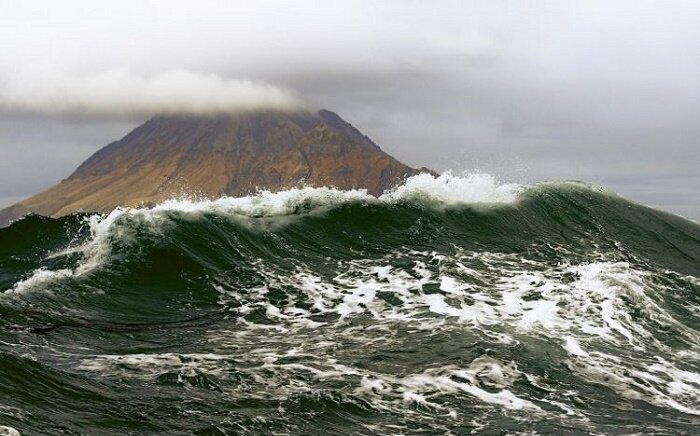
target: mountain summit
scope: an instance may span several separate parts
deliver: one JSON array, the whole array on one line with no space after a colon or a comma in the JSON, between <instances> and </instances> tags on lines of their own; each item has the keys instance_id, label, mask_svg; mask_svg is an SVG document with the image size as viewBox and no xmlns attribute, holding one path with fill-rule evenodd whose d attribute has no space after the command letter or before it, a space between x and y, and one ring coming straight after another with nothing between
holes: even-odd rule
<instances>
[{"instance_id":1,"label":"mountain summit","mask_svg":"<svg viewBox=\"0 0 700 436\"><path fill-rule=\"evenodd\" d=\"M420 171L403 164L384 152L370 139L333 112L322 110L316 113L305 111L258 111L202 116L169 115L155 117L133 130L122 139L105 146L80 165L71 176L45 191L0 211L0 226L31 212L56 217L78 211L107 212L118 206L148 205L185 194L213 197L246 195L259 189L280 190L304 184L312 186L334 186L342 189L363 188L376 195Z\"/></svg>"}]
</instances>

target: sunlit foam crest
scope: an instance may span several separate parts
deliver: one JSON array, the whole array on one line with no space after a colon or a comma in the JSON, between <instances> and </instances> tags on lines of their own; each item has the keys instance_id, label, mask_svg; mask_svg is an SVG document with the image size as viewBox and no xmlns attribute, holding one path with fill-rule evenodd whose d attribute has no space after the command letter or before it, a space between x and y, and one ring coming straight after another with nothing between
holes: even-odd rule
<instances>
[{"instance_id":1,"label":"sunlit foam crest","mask_svg":"<svg viewBox=\"0 0 700 436\"><path fill-rule=\"evenodd\" d=\"M510 203L516 201L522 187L516 184L502 184L492 175L480 173L457 175L447 172L437 176L424 173L410 177L401 185L375 198L364 189L342 190L331 187L312 187L294 188L277 192L262 190L255 194L242 197L224 197L212 200L184 198L168 200L152 208L153 211L212 212L233 213L248 216L275 216L295 213L300 206L315 207L332 206L349 202L372 202L390 204L405 201L414 202L427 201L449 205L476 203Z\"/></svg>"},{"instance_id":2,"label":"sunlit foam crest","mask_svg":"<svg viewBox=\"0 0 700 436\"><path fill-rule=\"evenodd\" d=\"M423 173L409 178L401 185L379 197L381 201L389 202L417 200L425 199L449 204L472 203L510 203L515 201L522 190L522 186L514 183L499 183L496 177L489 174L477 173L455 175L450 172L446 172L436 177L428 173Z\"/></svg>"}]
</instances>

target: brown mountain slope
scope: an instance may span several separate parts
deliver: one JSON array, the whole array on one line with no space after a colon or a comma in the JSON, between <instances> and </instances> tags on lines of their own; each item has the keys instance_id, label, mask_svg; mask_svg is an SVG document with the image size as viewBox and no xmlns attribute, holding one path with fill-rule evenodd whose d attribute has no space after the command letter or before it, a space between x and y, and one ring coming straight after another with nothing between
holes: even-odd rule
<instances>
[{"instance_id":1,"label":"brown mountain slope","mask_svg":"<svg viewBox=\"0 0 700 436\"><path fill-rule=\"evenodd\" d=\"M102 148L77 168L71 176L47 190L0 211L0 227L30 212L56 217L78 211L107 212L118 206L133 206L151 204L184 194L194 194L210 197L246 195L260 188L279 190L305 183L314 186L334 186L345 189L366 188L371 194L378 194L409 176L420 172L401 163L382 151L379 147L355 128L330 111L322 110L317 113L303 112L262 111L210 116L167 116L155 117L135 129L123 138Z\"/></svg>"}]
</instances>

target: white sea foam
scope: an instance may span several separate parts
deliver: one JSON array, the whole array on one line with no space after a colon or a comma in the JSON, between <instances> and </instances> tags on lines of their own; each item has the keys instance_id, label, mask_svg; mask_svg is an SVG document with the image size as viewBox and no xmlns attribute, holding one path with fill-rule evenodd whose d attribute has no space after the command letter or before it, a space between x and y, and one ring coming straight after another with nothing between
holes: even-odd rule
<instances>
[{"instance_id":1,"label":"white sea foam","mask_svg":"<svg viewBox=\"0 0 700 436\"><path fill-rule=\"evenodd\" d=\"M195 369L210 369L218 367L221 361L232 357L210 353L202 354L191 354L161 353L159 354L102 355L91 359L84 359L78 367L79 369L107 373L114 370L117 375L122 368L136 368L143 373L151 375L159 374L164 371L173 370L185 371L189 372Z\"/></svg>"},{"instance_id":2,"label":"white sea foam","mask_svg":"<svg viewBox=\"0 0 700 436\"><path fill-rule=\"evenodd\" d=\"M655 301L660 289L650 279L649 274L626 263L601 261L579 264L550 266L509 254L488 252L461 252L453 256L405 250L394 253L383 259L340 262L336 268L341 272L330 280L300 266L296 274L278 274L262 261L255 266L268 283L254 297L247 299L246 307L270 307L265 294L276 287L302 290L306 302L313 302L314 311L341 315L335 326L322 323L307 325L300 322L311 312L293 311L294 297L286 308L266 312L269 317L283 323L287 335L296 335L310 328L334 329L332 338L340 340L346 335L354 340L361 331L343 327L349 318L370 315L376 330L402 323L413 329L434 331L463 323L498 342L511 344L515 341L510 334L492 332L494 325L520 335L559 338L570 369L588 382L607 386L629 399L635 399L693 414L700 410L700 374L680 366L684 363L700 364L700 335L681 323ZM477 359L470 369L450 369L449 374L470 381L465 387L439 377L414 376L403 389L399 380L376 376L365 380L359 390L363 392L401 392L404 403L434 407L435 402L427 392L464 392L485 402L515 409L538 407L531 400L520 398L506 388L512 384L514 371L507 366ZM675 330L677 339L687 342L688 348L680 361L656 360L650 365L648 359L656 354L673 355L675 351L653 336L657 326ZM571 407L552 400L545 401L570 414L577 414ZM413 268L392 267L401 258L412 261ZM625 359L601 350L601 344L617 349ZM438 285L441 293L425 292L425 285ZM381 295L390 295L401 304L389 304ZM459 323L445 324L448 318ZM371 335L361 335L367 341ZM503 389L493 393L493 387Z\"/></svg>"},{"instance_id":3,"label":"white sea foam","mask_svg":"<svg viewBox=\"0 0 700 436\"><path fill-rule=\"evenodd\" d=\"M143 224L150 225L155 233L167 223L163 216L138 210L117 208L106 216L94 215L87 218L86 222L90 230L90 235L86 241L80 245L70 247L60 252L50 254L49 258L69 254L78 254L80 259L76 267L53 270L49 270L43 267L36 270L28 277L15 283L12 288L0 293L0 296L10 297L33 291L51 292L51 285L62 280L79 277L94 270L108 260L111 253L113 240L118 240L122 243L136 243L134 226L128 225L120 225L120 219L126 216L131 217Z\"/></svg>"},{"instance_id":4,"label":"white sea foam","mask_svg":"<svg viewBox=\"0 0 700 436\"><path fill-rule=\"evenodd\" d=\"M382 195L379 199L389 202L424 199L441 202L445 204L476 203L510 203L516 200L523 187L517 184L509 183L501 184L493 175L478 173L460 175L454 175L450 172L446 172L437 177L430 174L424 173L408 178L405 183L391 191Z\"/></svg>"},{"instance_id":5,"label":"white sea foam","mask_svg":"<svg viewBox=\"0 0 700 436\"><path fill-rule=\"evenodd\" d=\"M328 279L300 265L295 274L280 273L263 261L250 265L264 280L265 284L244 294L219 285L223 305L228 297L244 303L240 309L241 316L260 308L274 324L257 324L239 317L236 330L212 330L209 340L219 352L181 355L174 353L84 357L78 369L110 376L154 378L166 371L188 376L196 373L224 377L235 369L246 380L239 385L251 397L250 382L265 386L254 391L281 398L312 392L319 383L338 382L379 410L398 412L408 409L456 420L460 415L449 403L456 401L473 401L482 406L539 414L561 413L586 423L587 419L567 398L575 394L548 385L547 378L522 372L516 363L483 354L462 365L436 365L415 373L386 373L349 364L335 353L355 341L372 350L401 346L402 338L391 335L402 325L404 331L436 332L446 329L461 329L460 333L475 331L500 343L517 344L522 335L551 339L563 351L562 363L587 383L603 385L628 399L639 400L692 415L700 413L700 375L691 368L698 363L697 333L680 324L649 296L660 291L649 283L647 274L625 263L601 261L581 264L550 266L505 253L460 251L452 256L405 250L380 259L357 259L337 264L338 274ZM658 354L674 355L661 341L647 338L656 321L677 330L690 346L679 362ZM297 289L300 294L288 294L289 302L280 308L270 303L266 295L274 289ZM516 387L526 381L548 394L540 398L523 393ZM320 322L308 319L314 313L336 314L340 317ZM648 319L632 318L629 313L634 307L648 311ZM373 322L362 327L350 322L354 317L369 317ZM412 260L412 266L398 267L389 263L401 258ZM391 305L381 297L388 292L400 303ZM425 292L427 285L440 287L441 293ZM618 349L619 356L603 350ZM492 331L494 325L508 333Z\"/></svg>"},{"instance_id":6,"label":"white sea foam","mask_svg":"<svg viewBox=\"0 0 700 436\"><path fill-rule=\"evenodd\" d=\"M301 211L322 212L325 208L351 202L362 202L391 204L403 201L428 201L434 204L452 205L472 203L487 204L501 204L515 201L522 187L515 184L499 184L493 176L486 174L465 174L461 176L445 173L437 177L425 173L408 178L404 184L377 198L362 190L341 190L330 187L314 187L294 188L279 192L261 191L255 194L242 197L224 197L214 200L186 198L168 200L151 208L117 208L107 215L95 215L88 218L91 235L87 242L50 255L50 257L78 253L83 258L77 267L71 269L49 270L40 267L28 277L14 284L12 288L4 291L5 296L37 290L50 291L50 285L57 280L78 277L102 265L109 257L112 241L128 242L134 235L133 223L149 224L155 233L169 222L168 214L177 213L196 216L204 213L221 214L236 218L281 217L294 215ZM352 311L352 302L349 297L346 310ZM275 224L284 224L283 220Z\"/></svg>"},{"instance_id":7,"label":"white sea foam","mask_svg":"<svg viewBox=\"0 0 700 436\"><path fill-rule=\"evenodd\" d=\"M262 284L245 290L224 281L212 286L219 292L221 305L237 312L236 330L211 332L210 342L218 347L218 353L111 355L84 357L77 368L110 376L154 378L166 371L192 375L194 371L223 377L235 367L252 383L265 384L264 395L286 396L311 392L319 381L340 381L359 397L368 398L379 409L395 410L412 408L454 416L446 398L458 397L493 407L539 413L554 406L567 415L581 416L566 399L570 393L557 391L544 377L522 372L515 363L481 355L466 363L429 367L413 373L390 374L340 363L328 351L356 340L375 350L401 343L393 334L399 326L405 331L432 334L452 329L458 333L479 335L499 344L522 346L521 337L532 338L558 346L564 366L587 383L603 385L630 400L639 400L689 414L700 414L700 333L678 321L660 302L665 290L643 267L592 253L588 262L550 264L509 253L465 250L455 247L450 253L424 252L401 248L381 258L340 261L321 272L300 263L294 271L282 270L260 259L249 263ZM34 289L50 290L54 280L66 280L88 273L110 258L114 240L127 244L133 237L134 222L151 226L152 232L165 231L173 213L192 217L204 213L251 219L288 216L351 202L393 203L411 200L446 205L465 203L505 204L518 200L519 185L499 185L491 176L422 175L409 179L406 184L376 199L363 191L342 191L329 188L300 188L277 193L263 192L248 197L198 201L185 199L168 201L151 209L117 209L105 217L95 216L88 221L92 236L83 246L72 249L83 257L77 268L52 271L40 269L9 291L20 294ZM686 348L679 354L655 334L656 330L668 331ZM518 390L518 381L531 383L549 395L537 399ZM284 306L271 303L269 293L281 289L287 296ZM254 312L263 314L271 322L258 323L245 317ZM687 311L700 310L695 303L687 302ZM566 258L565 247L550 247ZM693 277L683 279L697 285Z\"/></svg>"},{"instance_id":8,"label":"white sea foam","mask_svg":"<svg viewBox=\"0 0 700 436\"><path fill-rule=\"evenodd\" d=\"M294 188L277 192L264 190L252 195L241 197L224 197L212 200L184 198L168 200L150 209L155 212L162 211L225 213L254 217L287 215L297 213L300 206L317 208L359 201L391 204L403 201L428 201L445 205L468 204L501 204L514 202L523 188L521 185L509 183L501 184L493 175L478 173L457 175L447 172L437 176L425 173L410 177L401 185L378 197L371 196L365 189L341 190L331 187L314 187Z\"/></svg>"},{"instance_id":9,"label":"white sea foam","mask_svg":"<svg viewBox=\"0 0 700 436\"><path fill-rule=\"evenodd\" d=\"M446 408L438 402L445 395L466 395L485 404L516 410L541 411L539 407L530 401L517 396L509 389L522 375L512 363L505 363L489 357L476 358L467 368L460 368L453 365L431 368L419 373L400 376L348 366L331 357L292 348L281 354L274 349L259 347L244 355L236 354L179 354L175 353L120 355L102 355L83 359L78 366L78 370L99 372L104 376L153 380L164 373L175 373L184 376L206 374L216 377L224 377L233 370L243 375L248 382L266 385L261 397L267 398L271 395L285 397L296 393L311 391L313 383L320 381L341 381L346 384L351 381L355 384L354 393L363 398L369 397L374 407L387 410L396 410L414 406L437 410ZM288 357L305 358L302 363L284 361ZM248 397L257 395L248 391L246 382L242 386ZM448 415L455 415L455 410L448 410ZM284 381L295 379L293 385Z\"/></svg>"},{"instance_id":10,"label":"white sea foam","mask_svg":"<svg viewBox=\"0 0 700 436\"><path fill-rule=\"evenodd\" d=\"M8 426L0 425L0 436L20 436L20 432L14 428Z\"/></svg>"}]
</instances>

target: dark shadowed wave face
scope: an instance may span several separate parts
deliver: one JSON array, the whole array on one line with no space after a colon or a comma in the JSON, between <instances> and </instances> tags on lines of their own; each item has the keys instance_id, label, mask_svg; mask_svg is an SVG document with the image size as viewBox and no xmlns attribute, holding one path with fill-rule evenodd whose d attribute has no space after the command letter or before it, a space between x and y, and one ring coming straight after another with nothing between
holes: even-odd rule
<instances>
[{"instance_id":1,"label":"dark shadowed wave face","mask_svg":"<svg viewBox=\"0 0 700 436\"><path fill-rule=\"evenodd\" d=\"M572 182L526 186L498 184L488 176L453 177L421 175L378 199L358 191L310 188L201 202L177 200L149 209L116 210L108 216L28 217L0 231L0 426L0 432L28 434L409 434L478 432L488 434L634 433L693 434L700 424L700 225L630 202L598 187Z\"/></svg>"}]
</instances>

